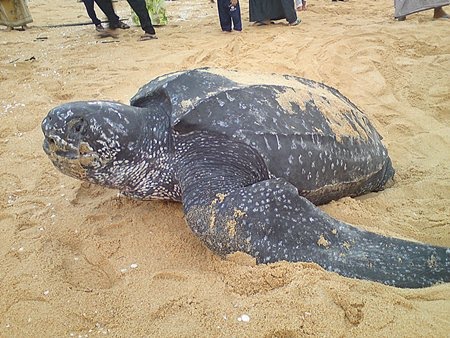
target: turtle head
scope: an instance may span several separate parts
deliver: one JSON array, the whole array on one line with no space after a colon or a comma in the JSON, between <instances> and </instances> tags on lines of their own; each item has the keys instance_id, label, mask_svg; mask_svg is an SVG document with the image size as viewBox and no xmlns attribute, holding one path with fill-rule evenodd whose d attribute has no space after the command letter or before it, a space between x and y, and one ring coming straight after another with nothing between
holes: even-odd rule
<instances>
[{"instance_id":1,"label":"turtle head","mask_svg":"<svg viewBox=\"0 0 450 338\"><path fill-rule=\"evenodd\" d=\"M160 129L167 130L166 126L159 127L156 114L149 114L148 109L133 107L114 102L102 101L74 102L61 105L51 110L42 122L42 128L44 135L43 149L57 168L63 173L72 177L115 188L122 188L124 182L128 181L130 173L138 160L151 163L151 158L155 158L163 142L149 142Z\"/></svg>"}]
</instances>

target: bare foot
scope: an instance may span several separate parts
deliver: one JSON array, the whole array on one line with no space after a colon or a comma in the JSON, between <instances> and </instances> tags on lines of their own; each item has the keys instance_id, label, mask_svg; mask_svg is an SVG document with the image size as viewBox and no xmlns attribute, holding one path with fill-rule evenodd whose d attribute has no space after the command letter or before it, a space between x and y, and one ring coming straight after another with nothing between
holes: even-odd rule
<instances>
[{"instance_id":1,"label":"bare foot","mask_svg":"<svg viewBox=\"0 0 450 338\"><path fill-rule=\"evenodd\" d=\"M299 11L303 11L307 9L307 6L306 1L302 1L302 5L300 5L296 8L298 12Z\"/></svg>"},{"instance_id":2,"label":"bare foot","mask_svg":"<svg viewBox=\"0 0 450 338\"><path fill-rule=\"evenodd\" d=\"M447 20L449 17L449 15L444 11L442 7L438 7L434 9L434 13L433 18L436 19L446 18Z\"/></svg>"}]
</instances>

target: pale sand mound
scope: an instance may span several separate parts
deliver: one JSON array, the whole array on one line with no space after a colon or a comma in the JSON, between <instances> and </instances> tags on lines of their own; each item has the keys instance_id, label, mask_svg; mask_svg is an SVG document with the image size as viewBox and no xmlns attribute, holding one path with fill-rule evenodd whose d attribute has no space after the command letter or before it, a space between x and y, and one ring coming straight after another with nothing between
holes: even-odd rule
<instances>
[{"instance_id":1,"label":"pale sand mound","mask_svg":"<svg viewBox=\"0 0 450 338\"><path fill-rule=\"evenodd\" d=\"M143 202L116 198L116 192L80 183L57 172L41 149L40 123L49 109L68 100L111 99L127 102L139 87L157 75L177 70L208 66L263 72L287 73L320 81L337 88L365 111L383 136L397 171L395 186L383 192L354 199L347 198L322 207L330 214L369 230L450 247L450 73L450 22L431 21L432 11L413 15L404 22L394 22L392 1L310 2L301 25L294 27L278 24L265 27L253 27L248 24L248 4L242 0L244 27L243 33L224 34L220 31L216 7L207 0L178 0L167 4L171 25L157 29L160 40L137 42L141 32L138 28L122 31L118 40L104 43L96 38L93 26L50 28L45 25L88 21L83 5L75 0L58 0L56 5L51 1L31 0L30 7L34 20L29 31L0 32L0 154L1 158L0 225L0 337L104 335L117 336L200 336L269 337L322 336L445 337L450 331L450 284L419 290L402 290L370 282L348 279L322 270L313 264L277 264L253 267L221 260L204 247L185 225L180 205L162 202ZM124 0L115 4L121 17L129 18L129 8ZM251 320L241 321L245 313Z\"/></svg>"}]
</instances>

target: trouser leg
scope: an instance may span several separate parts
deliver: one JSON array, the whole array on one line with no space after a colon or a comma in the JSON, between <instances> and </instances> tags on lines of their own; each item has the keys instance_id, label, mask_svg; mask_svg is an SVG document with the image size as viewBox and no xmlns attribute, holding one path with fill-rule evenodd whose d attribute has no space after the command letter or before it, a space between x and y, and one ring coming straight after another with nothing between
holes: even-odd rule
<instances>
[{"instance_id":1,"label":"trouser leg","mask_svg":"<svg viewBox=\"0 0 450 338\"><path fill-rule=\"evenodd\" d=\"M219 18L220 24L222 31L229 31L229 33L232 29L231 24L231 20L229 4L229 0L218 0L217 3Z\"/></svg>"},{"instance_id":2,"label":"trouser leg","mask_svg":"<svg viewBox=\"0 0 450 338\"><path fill-rule=\"evenodd\" d=\"M239 31L243 30L242 29L241 13L240 8L239 2L236 6L236 10L231 12L230 13L233 24L233 26L234 30Z\"/></svg>"},{"instance_id":3,"label":"trouser leg","mask_svg":"<svg viewBox=\"0 0 450 338\"><path fill-rule=\"evenodd\" d=\"M88 15L94 24L97 25L101 24L101 22L96 15L94 8L94 0L83 0L83 2L84 4Z\"/></svg>"},{"instance_id":4,"label":"trouser leg","mask_svg":"<svg viewBox=\"0 0 450 338\"><path fill-rule=\"evenodd\" d=\"M119 27L119 18L116 14L113 7L112 2L111 0L95 0L95 1L99 7L104 13L107 16L109 23L110 28L113 29Z\"/></svg>"},{"instance_id":5,"label":"trouser leg","mask_svg":"<svg viewBox=\"0 0 450 338\"><path fill-rule=\"evenodd\" d=\"M296 21L297 19L297 14L294 6L294 2L291 0L281 0L282 7L287 21L290 23L292 23Z\"/></svg>"},{"instance_id":6,"label":"trouser leg","mask_svg":"<svg viewBox=\"0 0 450 338\"><path fill-rule=\"evenodd\" d=\"M155 34L155 30L151 22L151 21L146 5L145 0L127 0L127 1L131 7L138 17L140 22L141 28L147 33L153 35Z\"/></svg>"}]
</instances>

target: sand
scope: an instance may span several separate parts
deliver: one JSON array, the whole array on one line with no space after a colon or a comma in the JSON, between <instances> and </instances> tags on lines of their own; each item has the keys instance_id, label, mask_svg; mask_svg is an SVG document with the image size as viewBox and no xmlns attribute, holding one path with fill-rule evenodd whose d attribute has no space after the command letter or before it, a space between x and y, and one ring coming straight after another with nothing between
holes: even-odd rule
<instances>
[{"instance_id":1,"label":"sand","mask_svg":"<svg viewBox=\"0 0 450 338\"><path fill-rule=\"evenodd\" d=\"M34 21L26 32L0 30L0 285L0 337L140 336L195 337L300 337L305 336L338 337L449 337L450 283L419 290L403 290L372 282L350 279L323 270L315 264L288 263L254 266L244 259L223 260L211 253L187 228L180 204L157 201L136 201L117 197L117 192L80 182L60 174L52 165L41 148L42 138L40 122L52 107L67 101L95 99L111 99L126 103L139 87L154 77L172 71L210 66L255 72L292 74L323 82L337 88L364 111L383 136L397 172L394 187L358 198L345 198L322 207L327 212L340 219L371 231L450 247L450 22L431 20L431 10L411 16L404 22L393 21L393 1L310 1L299 26L290 28L283 22L265 27L252 27L248 21L248 2L242 1L244 32L227 34L220 31L216 7L207 0L180 0L167 3L170 25L156 29L160 40L139 42L140 28L120 32L119 40L98 40L92 25L52 28L51 25L88 22L83 5L75 0L58 0L55 6L51 1L31 0L29 4ZM129 7L125 1L118 1L115 7L122 18L129 18Z\"/></svg>"}]
</instances>

